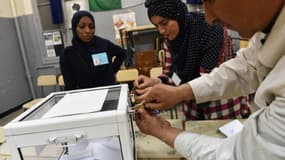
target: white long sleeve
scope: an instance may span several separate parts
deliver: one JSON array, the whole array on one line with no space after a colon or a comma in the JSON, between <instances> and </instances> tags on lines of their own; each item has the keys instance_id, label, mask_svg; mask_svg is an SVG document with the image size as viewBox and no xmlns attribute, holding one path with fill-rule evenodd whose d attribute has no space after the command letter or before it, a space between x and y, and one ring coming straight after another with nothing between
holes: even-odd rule
<instances>
[{"instance_id":1,"label":"white long sleeve","mask_svg":"<svg viewBox=\"0 0 285 160\"><path fill-rule=\"evenodd\" d=\"M262 34L257 33L253 38L248 49L243 50L239 52L238 57L224 64L215 71L210 74L189 82L193 90L197 102L202 102L208 100L213 100L222 97L227 97L236 96L245 93L249 93L256 90L255 98L255 102L260 109L249 117L245 123L241 132L230 138L220 139L199 135L184 131L177 136L173 145L177 151L188 159L197 160L203 159L204 160L284 160L285 158L285 68L285 37L281 34L270 34L265 44L266 50L262 47L259 40L262 38ZM284 21L285 15L285 7L284 7L276 23L277 25L273 27L274 33L283 33L285 29L285 25ZM277 39L280 41L277 49L275 45L269 45ZM265 64L273 68L265 67L264 61L269 62ZM258 55L262 52L262 56ZM237 81L234 79L242 79Z\"/></svg>"},{"instance_id":2,"label":"white long sleeve","mask_svg":"<svg viewBox=\"0 0 285 160\"><path fill-rule=\"evenodd\" d=\"M190 132L181 132L177 137L174 144L175 149L185 157L185 158L190 159L206 159L215 159L216 154L216 150L220 145L222 143L222 139L209 137L202 135L195 134ZM196 145L198 144L203 144L201 145Z\"/></svg>"}]
</instances>

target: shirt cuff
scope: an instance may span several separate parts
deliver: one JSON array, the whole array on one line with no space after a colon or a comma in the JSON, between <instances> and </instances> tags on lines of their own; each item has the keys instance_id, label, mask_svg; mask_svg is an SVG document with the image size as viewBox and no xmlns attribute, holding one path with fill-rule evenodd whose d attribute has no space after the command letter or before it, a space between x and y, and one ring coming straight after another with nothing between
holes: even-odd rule
<instances>
[{"instance_id":1,"label":"shirt cuff","mask_svg":"<svg viewBox=\"0 0 285 160\"><path fill-rule=\"evenodd\" d=\"M200 77L198 78L197 78L187 83L191 86L193 93L194 94L196 103L198 103L205 102L209 100L209 97L203 95L209 95L209 90L208 85L204 85L207 84L203 82L206 81L202 78L204 77Z\"/></svg>"},{"instance_id":2,"label":"shirt cuff","mask_svg":"<svg viewBox=\"0 0 285 160\"><path fill-rule=\"evenodd\" d=\"M184 131L184 132L179 133L175 139L174 143L174 147L176 150L177 151L184 157L188 159L191 159L192 153L191 148L192 148L190 143L187 141L191 140L190 141L198 136L198 135L193 133Z\"/></svg>"},{"instance_id":3,"label":"shirt cuff","mask_svg":"<svg viewBox=\"0 0 285 160\"><path fill-rule=\"evenodd\" d=\"M215 159L216 153L216 149L220 147L220 146L223 142L223 139L211 137L205 135L201 135L193 133L188 131L184 131L177 135L177 136L174 142L174 148L184 157L188 159Z\"/></svg>"}]
</instances>

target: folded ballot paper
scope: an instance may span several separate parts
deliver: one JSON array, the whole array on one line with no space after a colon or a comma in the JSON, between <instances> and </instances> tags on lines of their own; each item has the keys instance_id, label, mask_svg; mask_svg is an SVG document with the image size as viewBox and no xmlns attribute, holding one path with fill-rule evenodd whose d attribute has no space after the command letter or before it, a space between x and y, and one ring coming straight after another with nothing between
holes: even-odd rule
<instances>
[{"instance_id":1,"label":"folded ballot paper","mask_svg":"<svg viewBox=\"0 0 285 160\"><path fill-rule=\"evenodd\" d=\"M122 158L120 147L120 145L118 137L104 137L106 138L101 138L89 141L82 142L76 146L72 146L68 148L69 154L64 155L60 160L121 160Z\"/></svg>"},{"instance_id":2,"label":"folded ballot paper","mask_svg":"<svg viewBox=\"0 0 285 160\"><path fill-rule=\"evenodd\" d=\"M238 120L234 120L226 124L219 128L219 131L225 135L225 136L230 137L238 133L242 130L243 126L243 124Z\"/></svg>"},{"instance_id":3,"label":"folded ballot paper","mask_svg":"<svg viewBox=\"0 0 285 160\"><path fill-rule=\"evenodd\" d=\"M96 112L101 110L107 94L108 93L108 89L104 89L106 90L97 90L85 92L73 93L68 93L56 104L46 113L44 114L42 118L47 118L58 117L63 116L80 114L87 113Z\"/></svg>"}]
</instances>

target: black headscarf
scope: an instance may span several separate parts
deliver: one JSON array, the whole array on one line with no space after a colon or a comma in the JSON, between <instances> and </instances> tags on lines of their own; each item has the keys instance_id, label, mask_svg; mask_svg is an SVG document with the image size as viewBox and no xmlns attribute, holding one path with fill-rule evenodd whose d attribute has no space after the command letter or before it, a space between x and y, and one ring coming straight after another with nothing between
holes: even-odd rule
<instances>
[{"instance_id":1,"label":"black headscarf","mask_svg":"<svg viewBox=\"0 0 285 160\"><path fill-rule=\"evenodd\" d=\"M83 62L87 64L88 66L92 66L93 64L92 60L90 57L96 48L96 39L95 34L91 41L86 43L81 40L80 39L77 34L76 29L82 17L89 17L95 26L95 21L92 15L92 14L87 11L80 10L75 13L74 14L71 21L72 27L72 31L73 35L72 42L73 49L77 51L75 52L79 57L79 58L83 60Z\"/></svg>"},{"instance_id":2,"label":"black headscarf","mask_svg":"<svg viewBox=\"0 0 285 160\"><path fill-rule=\"evenodd\" d=\"M77 51L78 55L86 61L90 65L92 65L91 59L89 57L92 53L96 47L96 41L95 34L91 41L87 43L86 42L82 42L79 38L76 31L76 28L80 21L82 17L89 17L94 24L95 27L95 21L92 15L92 14L87 11L84 11L83 10L76 12L73 16L71 21L72 25L72 30L73 36L72 41L72 45Z\"/></svg>"},{"instance_id":3,"label":"black headscarf","mask_svg":"<svg viewBox=\"0 0 285 160\"><path fill-rule=\"evenodd\" d=\"M76 29L77 26L80 21L81 18L86 16L90 18L94 25L95 28L95 22L94 18L91 13L87 12L89 11L84 11L83 10L79 11L75 13L74 14L71 21L72 27L72 31L73 35L72 42L73 45L83 44L84 45L89 45L83 42L79 39L77 34ZM91 42L92 44L92 41Z\"/></svg>"}]
</instances>

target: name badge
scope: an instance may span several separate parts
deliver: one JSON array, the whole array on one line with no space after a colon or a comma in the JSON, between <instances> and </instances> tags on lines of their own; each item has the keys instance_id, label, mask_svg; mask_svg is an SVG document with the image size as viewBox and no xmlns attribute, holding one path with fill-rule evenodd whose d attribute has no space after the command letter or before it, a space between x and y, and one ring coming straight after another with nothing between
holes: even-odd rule
<instances>
[{"instance_id":1,"label":"name badge","mask_svg":"<svg viewBox=\"0 0 285 160\"><path fill-rule=\"evenodd\" d=\"M179 84L180 86L181 80L175 72L174 71L171 78L174 83L177 87Z\"/></svg>"},{"instance_id":2,"label":"name badge","mask_svg":"<svg viewBox=\"0 0 285 160\"><path fill-rule=\"evenodd\" d=\"M103 53L96 53L91 55L92 57L93 62L94 66L105 65L105 64L109 64L109 63L108 59L107 54L106 52L101 52Z\"/></svg>"}]
</instances>

